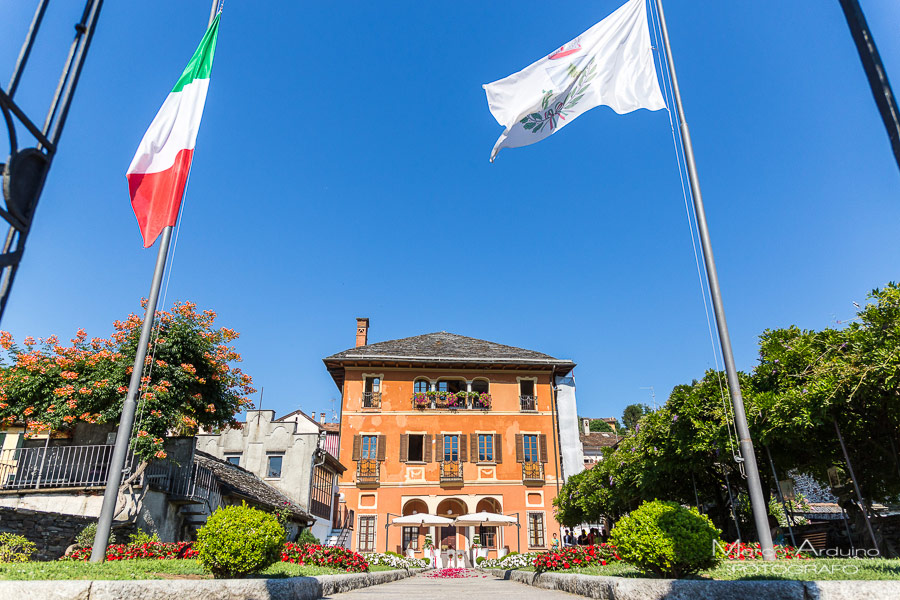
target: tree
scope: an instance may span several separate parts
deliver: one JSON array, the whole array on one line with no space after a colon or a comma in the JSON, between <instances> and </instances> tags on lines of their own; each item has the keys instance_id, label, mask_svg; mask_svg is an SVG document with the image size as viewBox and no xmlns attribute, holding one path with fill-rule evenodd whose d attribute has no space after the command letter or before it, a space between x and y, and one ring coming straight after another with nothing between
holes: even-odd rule
<instances>
[{"instance_id":1,"label":"tree","mask_svg":"<svg viewBox=\"0 0 900 600\"><path fill-rule=\"evenodd\" d=\"M635 427L643 416L651 412L650 407L645 404L637 403L626 406L624 410L622 420L623 426L630 431L634 431Z\"/></svg>"},{"instance_id":2,"label":"tree","mask_svg":"<svg viewBox=\"0 0 900 600\"><path fill-rule=\"evenodd\" d=\"M156 328L145 363L132 447L141 458L165 458L164 443L168 433L192 434L200 427L239 426L234 416L252 403L247 396L254 392L251 377L232 365L242 359L230 343L240 335L232 329L212 327L217 314L209 310L198 313L194 302L175 303L171 312L156 311ZM27 436L45 432L70 430L76 423L116 423L120 416L139 340L142 318L133 313L124 321L115 321L112 337L87 339L85 330L80 328L69 346L60 344L57 336L37 340L27 336L19 346L8 332L0 332L0 345L6 352L8 361L0 359L0 423L11 425L18 422L25 424Z\"/></svg>"},{"instance_id":3,"label":"tree","mask_svg":"<svg viewBox=\"0 0 900 600\"><path fill-rule=\"evenodd\" d=\"M592 432L606 432L615 433L614 428L610 424L605 421L601 419L591 419L589 425L589 430Z\"/></svg>"}]
</instances>

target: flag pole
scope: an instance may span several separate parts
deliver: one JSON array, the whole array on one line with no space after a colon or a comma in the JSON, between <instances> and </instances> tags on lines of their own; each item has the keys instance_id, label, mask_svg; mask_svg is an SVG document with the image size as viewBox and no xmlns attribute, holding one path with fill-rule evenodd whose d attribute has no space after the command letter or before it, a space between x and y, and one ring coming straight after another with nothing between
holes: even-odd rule
<instances>
[{"instance_id":1,"label":"flag pole","mask_svg":"<svg viewBox=\"0 0 900 600\"><path fill-rule=\"evenodd\" d=\"M162 231L154 273L126 398L123 404L119 425L116 434L115 444L109 467L109 473L95 535L90 561L96 563L105 561L110 534L132 432L143 370L158 303L159 294L167 260L173 230L173 226L166 226ZM220 0L213 0L207 27L211 26L220 5Z\"/></svg>"},{"instance_id":2,"label":"flag pole","mask_svg":"<svg viewBox=\"0 0 900 600\"><path fill-rule=\"evenodd\" d=\"M741 454L748 485L753 515L764 560L774 560L775 556L768 519L767 504L762 493L759 472L746 418L737 371L735 365L706 219L689 129L685 118L661 0L656 0L657 11L677 110L677 114L694 207L718 333L720 341L734 413L735 423L739 438Z\"/></svg>"}]
</instances>

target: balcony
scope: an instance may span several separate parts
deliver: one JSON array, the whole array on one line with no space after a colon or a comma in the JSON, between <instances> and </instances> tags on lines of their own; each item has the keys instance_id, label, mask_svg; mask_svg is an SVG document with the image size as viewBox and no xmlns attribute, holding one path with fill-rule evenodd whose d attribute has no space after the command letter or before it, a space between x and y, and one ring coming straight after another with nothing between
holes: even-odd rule
<instances>
[{"instance_id":1,"label":"balcony","mask_svg":"<svg viewBox=\"0 0 900 600\"><path fill-rule=\"evenodd\" d=\"M379 462L374 459L362 459L357 463L356 481L358 487L377 487L379 484Z\"/></svg>"},{"instance_id":2,"label":"balcony","mask_svg":"<svg viewBox=\"0 0 900 600\"><path fill-rule=\"evenodd\" d=\"M524 485L536 485L543 486L545 482L544 474L543 463L539 462L522 462L522 480Z\"/></svg>"},{"instance_id":3,"label":"balcony","mask_svg":"<svg viewBox=\"0 0 900 600\"><path fill-rule=\"evenodd\" d=\"M443 487L457 487L463 485L463 466L461 462L457 460L458 461L445 461L440 463L440 485Z\"/></svg>"},{"instance_id":4,"label":"balcony","mask_svg":"<svg viewBox=\"0 0 900 600\"><path fill-rule=\"evenodd\" d=\"M491 410L491 395L486 393L470 392L458 392L430 391L428 392L417 392L412 395L412 407L416 409L481 410Z\"/></svg>"},{"instance_id":5,"label":"balcony","mask_svg":"<svg viewBox=\"0 0 900 600\"><path fill-rule=\"evenodd\" d=\"M19 448L0 451L0 490L17 490L59 488L86 488L106 486L113 449L112 445L89 445L87 446L54 446L30 448ZM136 462L130 451L126 460L126 474L133 472Z\"/></svg>"},{"instance_id":6,"label":"balcony","mask_svg":"<svg viewBox=\"0 0 900 600\"><path fill-rule=\"evenodd\" d=\"M381 392L364 392L362 397L361 406L364 409L381 409Z\"/></svg>"},{"instance_id":7,"label":"balcony","mask_svg":"<svg viewBox=\"0 0 900 600\"><path fill-rule=\"evenodd\" d=\"M537 400L536 396L526 396L522 395L524 396L520 396L520 411L537 411Z\"/></svg>"}]
</instances>

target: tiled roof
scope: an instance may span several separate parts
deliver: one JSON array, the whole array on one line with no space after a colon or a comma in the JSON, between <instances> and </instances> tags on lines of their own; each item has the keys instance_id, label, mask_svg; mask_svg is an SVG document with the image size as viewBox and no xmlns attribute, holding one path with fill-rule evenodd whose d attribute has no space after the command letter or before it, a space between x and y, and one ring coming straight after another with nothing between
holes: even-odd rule
<instances>
[{"instance_id":1,"label":"tiled roof","mask_svg":"<svg viewBox=\"0 0 900 600\"><path fill-rule=\"evenodd\" d=\"M320 424L322 428L329 432L333 432L338 433L340 430L340 423L323 423L325 424Z\"/></svg>"},{"instance_id":2,"label":"tiled roof","mask_svg":"<svg viewBox=\"0 0 900 600\"><path fill-rule=\"evenodd\" d=\"M615 446L618 442L622 440L622 436L616 436L615 434L606 432L593 432L589 434L580 434L580 438L583 448L598 448Z\"/></svg>"},{"instance_id":3,"label":"tiled roof","mask_svg":"<svg viewBox=\"0 0 900 600\"><path fill-rule=\"evenodd\" d=\"M269 509L282 508L288 510L296 520L308 520L314 519L308 513L282 493L262 480L254 474L236 465L219 459L205 452L195 450L194 460L202 466L212 471L222 488L225 495L232 494L245 498L251 502Z\"/></svg>"}]
</instances>

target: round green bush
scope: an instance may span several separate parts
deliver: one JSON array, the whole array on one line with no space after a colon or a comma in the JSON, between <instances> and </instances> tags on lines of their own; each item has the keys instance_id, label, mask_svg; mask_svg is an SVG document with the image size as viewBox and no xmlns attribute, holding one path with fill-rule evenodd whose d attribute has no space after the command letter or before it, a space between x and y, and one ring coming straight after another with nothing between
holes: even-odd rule
<instances>
[{"instance_id":1,"label":"round green bush","mask_svg":"<svg viewBox=\"0 0 900 600\"><path fill-rule=\"evenodd\" d=\"M637 509L617 522L611 533L610 541L617 549L619 556L626 562L646 573L652 573L658 576L677 578L696 573L701 570L715 567L721 560L724 554L720 537L721 531L716 528L707 516L701 514L694 508L684 508L676 503L655 500L643 504Z\"/></svg>"},{"instance_id":2,"label":"round green bush","mask_svg":"<svg viewBox=\"0 0 900 600\"><path fill-rule=\"evenodd\" d=\"M480 565L485 559L486 561L486 557L482 556L478 556L477 558L476 556L475 563L476 565Z\"/></svg>"},{"instance_id":3,"label":"round green bush","mask_svg":"<svg viewBox=\"0 0 900 600\"><path fill-rule=\"evenodd\" d=\"M276 516L244 505L238 506L219 507L208 519L206 523L198 532L195 546L200 564L216 578L234 578L261 571L273 564L280 558L280 552L285 541L284 529Z\"/></svg>"}]
</instances>

